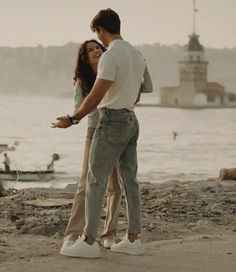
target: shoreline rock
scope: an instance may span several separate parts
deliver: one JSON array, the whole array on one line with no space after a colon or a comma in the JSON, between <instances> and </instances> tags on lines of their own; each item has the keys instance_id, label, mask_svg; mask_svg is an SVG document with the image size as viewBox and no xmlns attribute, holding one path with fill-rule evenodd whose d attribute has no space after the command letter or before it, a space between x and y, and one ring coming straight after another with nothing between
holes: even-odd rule
<instances>
[{"instance_id":1,"label":"shoreline rock","mask_svg":"<svg viewBox=\"0 0 236 272\"><path fill-rule=\"evenodd\" d=\"M76 185L69 185L65 189L45 188L37 188L18 190L7 190L8 196L0 197L0 255L1 271L33 271L37 272L46 271L54 272L65 271L76 271L78 267L84 271L104 271L104 263L108 270L127 271L161 271L165 272L172 271L174 266L178 272L187 272L191 270L209 271L210 264L214 264L211 271L220 271L227 268L230 272L235 265L233 252L235 248L236 235L236 181L229 181L209 180L207 181L193 181L185 182L173 181L160 184L142 183L140 187L141 191L142 215L142 239L148 254L137 257L120 254L116 254L102 248L102 258L98 260L81 260L77 258L63 258L59 253L62 242L62 237L68 221ZM126 233L127 220L124 196L121 204L117 237L121 237ZM105 215L103 210L101 217L101 229L104 221ZM202 262L207 251L207 263Z\"/></svg>"},{"instance_id":2,"label":"shoreline rock","mask_svg":"<svg viewBox=\"0 0 236 272\"><path fill-rule=\"evenodd\" d=\"M236 233L236 181L231 181L208 180L206 181L190 181L186 182L172 181L159 184L149 183L140 183L142 210L142 237L144 241L176 239L184 236L197 235L202 233L213 234L223 228ZM38 188L22 189L0 199L0 236L6 234L27 234L42 235L50 237L55 236L61 239L66 227L73 201L76 185L70 185L63 189L49 188ZM127 219L125 203L125 198L122 197L119 220L118 231L118 236L124 235L127 227ZM105 217L104 208L101 217L101 230Z\"/></svg>"},{"instance_id":3,"label":"shoreline rock","mask_svg":"<svg viewBox=\"0 0 236 272\"><path fill-rule=\"evenodd\" d=\"M232 180L236 181L236 168L229 168L231 169L222 168L221 170L220 168L220 173L219 178L222 180Z\"/></svg>"},{"instance_id":4,"label":"shoreline rock","mask_svg":"<svg viewBox=\"0 0 236 272\"><path fill-rule=\"evenodd\" d=\"M7 195L6 191L1 180L0 181L0 197L3 197Z\"/></svg>"}]
</instances>

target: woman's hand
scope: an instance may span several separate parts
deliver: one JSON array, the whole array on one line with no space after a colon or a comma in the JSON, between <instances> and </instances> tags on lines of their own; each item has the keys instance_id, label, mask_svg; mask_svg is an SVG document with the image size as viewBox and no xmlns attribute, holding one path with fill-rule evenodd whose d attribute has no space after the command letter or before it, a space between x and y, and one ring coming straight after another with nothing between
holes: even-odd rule
<instances>
[{"instance_id":1,"label":"woman's hand","mask_svg":"<svg viewBox=\"0 0 236 272\"><path fill-rule=\"evenodd\" d=\"M51 127L54 128L67 128L71 126L72 125L69 118L67 117L69 116L60 116L62 117L58 117L54 123L53 121Z\"/></svg>"}]
</instances>

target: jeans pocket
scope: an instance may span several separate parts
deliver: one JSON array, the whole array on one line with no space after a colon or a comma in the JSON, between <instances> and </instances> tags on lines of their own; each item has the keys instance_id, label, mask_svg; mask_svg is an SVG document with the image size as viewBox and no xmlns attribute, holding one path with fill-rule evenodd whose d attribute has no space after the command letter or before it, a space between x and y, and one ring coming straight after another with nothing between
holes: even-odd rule
<instances>
[{"instance_id":1,"label":"jeans pocket","mask_svg":"<svg viewBox=\"0 0 236 272\"><path fill-rule=\"evenodd\" d=\"M115 123L115 122L107 125L105 131L105 135L108 142L112 145L118 145L126 142L129 132L129 124L127 123Z\"/></svg>"}]
</instances>

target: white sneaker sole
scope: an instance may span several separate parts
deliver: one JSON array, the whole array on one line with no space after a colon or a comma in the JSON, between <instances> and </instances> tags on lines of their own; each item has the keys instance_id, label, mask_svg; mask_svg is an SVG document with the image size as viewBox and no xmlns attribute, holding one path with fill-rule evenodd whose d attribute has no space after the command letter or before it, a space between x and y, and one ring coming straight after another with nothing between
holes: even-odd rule
<instances>
[{"instance_id":1,"label":"white sneaker sole","mask_svg":"<svg viewBox=\"0 0 236 272\"><path fill-rule=\"evenodd\" d=\"M144 254L146 252L142 249L138 250L134 250L128 249L121 251L123 250L113 249L111 247L111 251L115 253L118 253L131 255L135 255L139 256Z\"/></svg>"},{"instance_id":2,"label":"white sneaker sole","mask_svg":"<svg viewBox=\"0 0 236 272\"><path fill-rule=\"evenodd\" d=\"M90 252L89 254L85 252L75 253L77 252L71 252L71 251L67 249L69 248L62 247L60 251L60 254L68 257L86 258L99 258L101 257L101 253L100 252L96 252L92 253Z\"/></svg>"}]
</instances>

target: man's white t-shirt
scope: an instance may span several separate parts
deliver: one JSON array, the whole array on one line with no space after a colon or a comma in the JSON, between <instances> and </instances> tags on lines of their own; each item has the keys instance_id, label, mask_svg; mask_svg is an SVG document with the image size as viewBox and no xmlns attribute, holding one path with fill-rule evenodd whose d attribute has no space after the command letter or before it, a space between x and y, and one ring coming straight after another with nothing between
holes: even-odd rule
<instances>
[{"instance_id":1,"label":"man's white t-shirt","mask_svg":"<svg viewBox=\"0 0 236 272\"><path fill-rule=\"evenodd\" d=\"M136 100L141 86L145 68L145 63L143 58L139 52L131 45L126 41L118 39L111 42L106 52L103 53L99 61L98 66L97 78L108 80L113 82L111 86L106 93L104 97L98 106L98 108L105 108L119 109L123 108L132 109L134 108L134 104Z\"/></svg>"}]
</instances>

